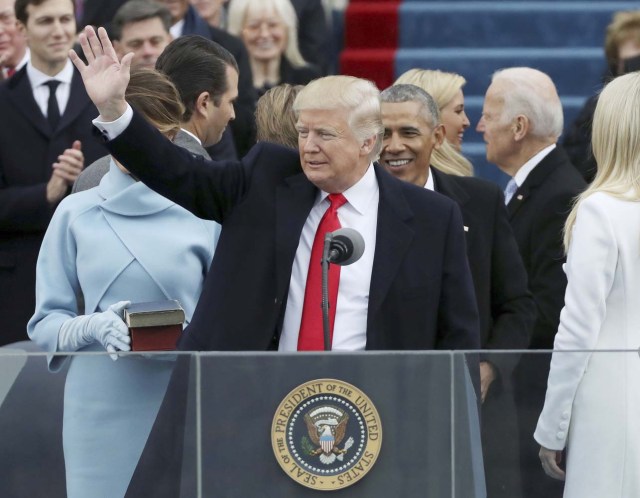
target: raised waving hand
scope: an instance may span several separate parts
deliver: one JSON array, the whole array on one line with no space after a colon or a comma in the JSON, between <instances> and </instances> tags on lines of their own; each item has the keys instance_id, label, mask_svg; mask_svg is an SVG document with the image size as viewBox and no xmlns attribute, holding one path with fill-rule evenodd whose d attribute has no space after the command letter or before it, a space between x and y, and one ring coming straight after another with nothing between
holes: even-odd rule
<instances>
[{"instance_id":1,"label":"raised waving hand","mask_svg":"<svg viewBox=\"0 0 640 498\"><path fill-rule=\"evenodd\" d=\"M79 35L79 39L87 64L81 59L74 50L70 51L69 56L81 75L88 95L95 105L104 121L113 121L122 115L126 110L125 91L129 82L131 61L134 53L129 53L119 60L105 29L100 27L96 33L93 27L87 26Z\"/></svg>"}]
</instances>

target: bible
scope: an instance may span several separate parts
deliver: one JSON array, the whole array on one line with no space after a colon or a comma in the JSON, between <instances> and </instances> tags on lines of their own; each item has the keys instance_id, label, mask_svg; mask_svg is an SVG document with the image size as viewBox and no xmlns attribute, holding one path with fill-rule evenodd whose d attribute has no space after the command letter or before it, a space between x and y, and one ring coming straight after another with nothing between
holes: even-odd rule
<instances>
[{"instance_id":1,"label":"bible","mask_svg":"<svg viewBox=\"0 0 640 498\"><path fill-rule=\"evenodd\" d=\"M124 310L124 320L130 331L132 351L168 351L175 350L178 339L181 333L185 317L184 311L177 299L143 303L134 303Z\"/></svg>"}]
</instances>

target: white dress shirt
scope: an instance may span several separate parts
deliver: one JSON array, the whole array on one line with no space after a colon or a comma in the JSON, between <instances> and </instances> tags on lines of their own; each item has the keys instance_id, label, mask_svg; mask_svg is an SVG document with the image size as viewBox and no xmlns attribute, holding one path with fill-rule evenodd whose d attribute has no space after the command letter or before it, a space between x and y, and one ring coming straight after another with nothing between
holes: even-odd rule
<instances>
[{"instance_id":1,"label":"white dress shirt","mask_svg":"<svg viewBox=\"0 0 640 498\"><path fill-rule=\"evenodd\" d=\"M550 152L556 148L556 144L551 144L539 152L530 159L521 167L513 178L518 188L522 186L528 176L531 172Z\"/></svg>"},{"instance_id":2,"label":"white dress shirt","mask_svg":"<svg viewBox=\"0 0 640 498\"><path fill-rule=\"evenodd\" d=\"M435 184L432 173L431 167L429 167L429 172L424 188L428 190L435 191Z\"/></svg>"},{"instance_id":3,"label":"white dress shirt","mask_svg":"<svg viewBox=\"0 0 640 498\"><path fill-rule=\"evenodd\" d=\"M370 284L375 250L379 196L379 189L374 169L371 164L364 176L354 185L343 193L348 202L338 209L338 217L342 227L356 228L363 237L365 244L364 254L357 262L341 268L332 345L332 350L352 351L365 349L366 342L367 316ZM318 225L329 205L326 192L320 191L303 228L293 264L282 331L279 343L279 351L296 351L303 307L305 290L312 245Z\"/></svg>"},{"instance_id":4,"label":"white dress shirt","mask_svg":"<svg viewBox=\"0 0 640 498\"><path fill-rule=\"evenodd\" d=\"M51 80L56 80L61 82L56 89L56 96L61 117L64 114L70 95L71 82L73 77L73 63L68 59L63 69L57 74L53 76L46 75L34 67L30 60L27 64L27 74L31 85L34 98L43 115L47 118L47 111L50 89L44 84Z\"/></svg>"},{"instance_id":5,"label":"white dress shirt","mask_svg":"<svg viewBox=\"0 0 640 498\"><path fill-rule=\"evenodd\" d=\"M185 22L183 18L170 27L170 33L173 39L176 39L182 36L182 32L184 27Z\"/></svg>"}]
</instances>

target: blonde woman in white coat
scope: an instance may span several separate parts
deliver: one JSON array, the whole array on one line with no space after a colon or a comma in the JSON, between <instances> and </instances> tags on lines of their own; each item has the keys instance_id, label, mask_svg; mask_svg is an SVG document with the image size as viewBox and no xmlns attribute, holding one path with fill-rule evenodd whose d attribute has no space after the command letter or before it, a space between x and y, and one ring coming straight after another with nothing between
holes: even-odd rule
<instances>
[{"instance_id":1,"label":"blonde woman in white coat","mask_svg":"<svg viewBox=\"0 0 640 498\"><path fill-rule=\"evenodd\" d=\"M541 445L540 456L545 472L552 477L566 480L564 498L623 498L640 497L640 359L637 353L640 343L640 73L632 73L613 80L601 93L594 115L592 144L598 170L593 183L579 198L568 218L565 230L565 244L568 254L565 270L568 282L559 328L555 341L545 403L534 436ZM634 352L602 352L580 353L562 352L573 350L630 350ZM567 449L566 474L559 465L565 445Z\"/></svg>"}]
</instances>

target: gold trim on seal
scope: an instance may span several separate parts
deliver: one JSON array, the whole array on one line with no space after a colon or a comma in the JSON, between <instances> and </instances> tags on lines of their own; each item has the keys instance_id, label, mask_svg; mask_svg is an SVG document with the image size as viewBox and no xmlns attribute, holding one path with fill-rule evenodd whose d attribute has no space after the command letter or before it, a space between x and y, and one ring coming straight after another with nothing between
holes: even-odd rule
<instances>
[{"instance_id":1,"label":"gold trim on seal","mask_svg":"<svg viewBox=\"0 0 640 498\"><path fill-rule=\"evenodd\" d=\"M380 452L382 437L382 428L379 415L372 401L358 388L348 383L334 379L317 379L302 384L292 390L278 406L272 423L271 436L273 451L279 465L288 476L300 484L313 489L327 491L345 488L362 479L372 468Z\"/></svg>"}]
</instances>

